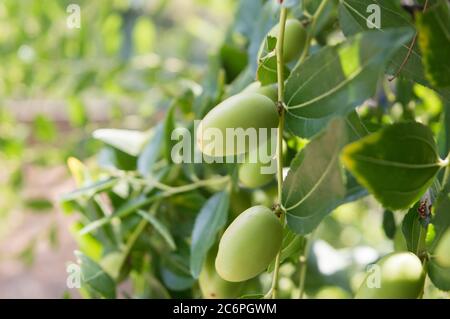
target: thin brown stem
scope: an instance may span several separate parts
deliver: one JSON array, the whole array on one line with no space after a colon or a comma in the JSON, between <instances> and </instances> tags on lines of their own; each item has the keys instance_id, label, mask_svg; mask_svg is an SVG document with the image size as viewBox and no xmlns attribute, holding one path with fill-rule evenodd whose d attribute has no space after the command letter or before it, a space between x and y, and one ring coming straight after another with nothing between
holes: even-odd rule
<instances>
[{"instance_id":1,"label":"thin brown stem","mask_svg":"<svg viewBox=\"0 0 450 319\"><path fill-rule=\"evenodd\" d=\"M407 55L405 57L395 74L388 79L390 82L397 78L398 76L402 71L409 60L410 57L412 53L418 37L418 33L416 32L414 36L408 49ZM428 6L428 0L426 0L424 5L423 12L425 12Z\"/></svg>"}]
</instances>

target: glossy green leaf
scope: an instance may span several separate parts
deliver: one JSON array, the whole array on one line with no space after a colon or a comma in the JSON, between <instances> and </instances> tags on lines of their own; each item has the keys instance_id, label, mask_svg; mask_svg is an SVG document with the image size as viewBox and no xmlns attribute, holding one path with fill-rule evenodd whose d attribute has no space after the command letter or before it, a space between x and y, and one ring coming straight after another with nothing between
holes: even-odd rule
<instances>
[{"instance_id":1,"label":"glossy green leaf","mask_svg":"<svg viewBox=\"0 0 450 319\"><path fill-rule=\"evenodd\" d=\"M158 159L161 154L161 147L163 143L164 131L164 125L161 124L156 126L153 130L152 134L153 134L144 147L141 154L139 155L137 163L139 173L144 176L148 176L152 171L154 165Z\"/></svg>"},{"instance_id":2,"label":"glossy green leaf","mask_svg":"<svg viewBox=\"0 0 450 319\"><path fill-rule=\"evenodd\" d=\"M414 253L418 253L417 252L419 241L421 237L426 230L421 223L419 214L418 209L421 202L417 202L408 212L405 216L402 223L402 232L405 239L408 250Z\"/></svg>"},{"instance_id":3,"label":"glossy green leaf","mask_svg":"<svg viewBox=\"0 0 450 319\"><path fill-rule=\"evenodd\" d=\"M195 223L192 235L191 252L190 266L192 277L198 278L205 258L209 250L215 242L218 232L225 226L227 219L229 204L229 195L227 191L217 193L213 196L205 203L197 217Z\"/></svg>"},{"instance_id":4,"label":"glossy green leaf","mask_svg":"<svg viewBox=\"0 0 450 319\"><path fill-rule=\"evenodd\" d=\"M336 119L331 122L326 131L315 137L296 157L293 161L289 172L283 184L283 193L282 203L286 210L288 226L294 231L300 234L306 234L315 229L323 218L342 201L346 194L346 188L341 167L339 160L341 149L347 142L347 132L344 119Z\"/></svg>"},{"instance_id":5,"label":"glossy green leaf","mask_svg":"<svg viewBox=\"0 0 450 319\"><path fill-rule=\"evenodd\" d=\"M139 131L116 129L99 129L93 132L93 137L123 152L132 156L136 156L139 154L148 138L148 134Z\"/></svg>"},{"instance_id":6,"label":"glossy green leaf","mask_svg":"<svg viewBox=\"0 0 450 319\"><path fill-rule=\"evenodd\" d=\"M444 235L450 228L450 184L443 187L436 200L435 205L434 215L431 221L434 231L434 237L429 249L431 256L435 253L436 248L439 242ZM438 262L432 257L428 263L428 267L427 268L429 277L435 286L440 289L446 291L450 291L450 269L438 264Z\"/></svg>"},{"instance_id":7,"label":"glossy green leaf","mask_svg":"<svg viewBox=\"0 0 450 319\"><path fill-rule=\"evenodd\" d=\"M224 44L220 50L220 56L222 65L225 71L226 78L226 82L230 83L244 70L247 65L248 56L246 52L242 50L238 47L231 44Z\"/></svg>"},{"instance_id":8,"label":"glossy green leaf","mask_svg":"<svg viewBox=\"0 0 450 319\"><path fill-rule=\"evenodd\" d=\"M387 238L393 239L395 235L396 229L396 225L394 216L392 211L386 210L385 210L383 214L383 222L382 224L384 232Z\"/></svg>"},{"instance_id":9,"label":"glossy green leaf","mask_svg":"<svg viewBox=\"0 0 450 319\"><path fill-rule=\"evenodd\" d=\"M261 10L258 12L249 13L251 16L253 27L253 31L250 37L250 43L248 48L249 62L249 67L253 74L255 74L258 65L258 61L257 57L261 44L270 30L278 21L278 17L279 7L276 1L266 1L263 6ZM251 1L247 1L248 3L253 2Z\"/></svg>"},{"instance_id":10,"label":"glossy green leaf","mask_svg":"<svg viewBox=\"0 0 450 319\"><path fill-rule=\"evenodd\" d=\"M400 5L400 0L345 0L340 1L339 18L342 30L346 36L351 36L363 31L374 30L378 30L384 32L396 28L407 28L413 32L415 29L411 17ZM420 53L416 44L407 62L402 68L401 75L425 85L427 82L425 78ZM392 58L388 72L392 74L397 72L408 54L410 44L406 43L400 47ZM368 10L370 5L376 5L380 10L380 29L377 28L374 9Z\"/></svg>"},{"instance_id":11,"label":"glossy green leaf","mask_svg":"<svg viewBox=\"0 0 450 319\"><path fill-rule=\"evenodd\" d=\"M281 264L288 259L292 259L296 261L306 243L305 237L297 234L293 232L288 228L284 229L284 233L280 258L280 262ZM269 266L267 271L272 273L275 263L275 259Z\"/></svg>"},{"instance_id":12,"label":"glossy green leaf","mask_svg":"<svg viewBox=\"0 0 450 319\"><path fill-rule=\"evenodd\" d=\"M435 207L434 214L431 223L433 224L435 233L434 240L430 247L430 251L433 251L435 249L437 244L444 234L450 227L450 183L449 185L444 186L441 192L440 192L434 205Z\"/></svg>"},{"instance_id":13,"label":"glossy green leaf","mask_svg":"<svg viewBox=\"0 0 450 319\"><path fill-rule=\"evenodd\" d=\"M450 291L450 268L446 268L439 265L433 260L430 260L427 265L427 267L428 275L432 282L437 288L442 290L445 291Z\"/></svg>"},{"instance_id":14,"label":"glossy green leaf","mask_svg":"<svg viewBox=\"0 0 450 319\"><path fill-rule=\"evenodd\" d=\"M87 198L91 197L96 194L107 190L112 188L120 181L116 178L106 178L108 179L98 181L88 185L66 194L62 198L63 201L67 201L74 200L83 196Z\"/></svg>"},{"instance_id":15,"label":"glossy green leaf","mask_svg":"<svg viewBox=\"0 0 450 319\"><path fill-rule=\"evenodd\" d=\"M417 14L416 22L419 38L419 43L421 50L427 78L432 85L436 87L446 87L450 86L450 11L448 3L442 0L438 0L436 4L426 10L426 12Z\"/></svg>"},{"instance_id":16,"label":"glossy green leaf","mask_svg":"<svg viewBox=\"0 0 450 319\"><path fill-rule=\"evenodd\" d=\"M115 218L123 218L136 211L143 206L148 205L156 201L158 198L155 194L155 196L146 197L144 194L135 198L130 199L118 208L111 214L96 220L88 224L81 229L80 232L81 235L89 233L111 222Z\"/></svg>"},{"instance_id":17,"label":"glossy green leaf","mask_svg":"<svg viewBox=\"0 0 450 319\"><path fill-rule=\"evenodd\" d=\"M368 130L367 129L361 120L357 112L353 111L349 113L345 119L346 120L346 124L348 128L348 138L349 142L352 142L358 140L363 137L369 134Z\"/></svg>"},{"instance_id":18,"label":"glossy green leaf","mask_svg":"<svg viewBox=\"0 0 450 319\"><path fill-rule=\"evenodd\" d=\"M431 132L426 126L419 123L410 122L394 124L385 128L345 147L342 156L342 160L347 169L357 178L358 182L369 190L386 208L395 210L408 208L420 199L431 184L442 164L437 153L437 147Z\"/></svg>"},{"instance_id":19,"label":"glossy green leaf","mask_svg":"<svg viewBox=\"0 0 450 319\"><path fill-rule=\"evenodd\" d=\"M395 52L400 47L412 37L410 30L401 28L384 32L367 32L359 34L336 46L326 47L310 57L293 70L287 81L285 96L287 115L286 119L288 128L295 134L301 137L311 137L320 131L330 120L335 115L345 116L354 108L375 94L378 81L384 69L386 64Z\"/></svg>"},{"instance_id":20,"label":"glossy green leaf","mask_svg":"<svg viewBox=\"0 0 450 319\"><path fill-rule=\"evenodd\" d=\"M116 288L115 283L111 277L95 262L90 258L78 251L76 251L75 254L78 260L78 264L80 265L81 269L81 279L82 285L86 285L100 295L105 298L112 299L116 297Z\"/></svg>"}]
</instances>

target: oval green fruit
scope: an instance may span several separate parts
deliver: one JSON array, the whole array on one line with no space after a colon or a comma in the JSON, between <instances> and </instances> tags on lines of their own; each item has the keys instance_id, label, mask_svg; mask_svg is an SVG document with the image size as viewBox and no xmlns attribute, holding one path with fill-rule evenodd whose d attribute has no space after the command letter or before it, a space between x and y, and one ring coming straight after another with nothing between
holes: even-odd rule
<instances>
[{"instance_id":1,"label":"oval green fruit","mask_svg":"<svg viewBox=\"0 0 450 319\"><path fill-rule=\"evenodd\" d=\"M285 63L290 62L300 55L305 47L306 42L307 38L307 33L304 27L298 20L294 19L289 19L286 21L285 30L283 50L283 55ZM276 25L269 31L268 35L276 38L278 37L279 29L279 25ZM258 55L260 59L265 52L264 48L267 47L264 41Z\"/></svg>"},{"instance_id":2,"label":"oval green fruit","mask_svg":"<svg viewBox=\"0 0 450 319\"><path fill-rule=\"evenodd\" d=\"M447 230L439 241L433 254L435 257L437 264L445 268L450 268L450 230Z\"/></svg>"},{"instance_id":3,"label":"oval green fruit","mask_svg":"<svg viewBox=\"0 0 450 319\"><path fill-rule=\"evenodd\" d=\"M267 184L272 181L275 175L276 166L276 162L271 160L275 154L276 148L276 136L271 137L273 138L261 143L256 149L255 149L246 154L244 163L239 168L239 180L242 185L249 188L258 188Z\"/></svg>"},{"instance_id":4,"label":"oval green fruit","mask_svg":"<svg viewBox=\"0 0 450 319\"><path fill-rule=\"evenodd\" d=\"M219 157L242 154L256 147L258 143L249 143L247 133L252 132L258 137L259 129L264 128L269 129L276 128L278 124L278 115L276 109L275 103L267 97L256 93L240 93L225 100L210 111L203 119L197 129L197 144L200 150L208 156ZM227 141L227 130L229 135L232 134L245 139L244 143L237 143L235 138ZM253 131L246 131L249 129L256 129Z\"/></svg>"},{"instance_id":5,"label":"oval green fruit","mask_svg":"<svg viewBox=\"0 0 450 319\"><path fill-rule=\"evenodd\" d=\"M388 255L382 258L376 263L377 267L367 275L356 294L355 298L360 299L413 299L418 298L423 288L425 276L421 262L417 256L409 252L396 252Z\"/></svg>"},{"instance_id":6,"label":"oval green fruit","mask_svg":"<svg viewBox=\"0 0 450 319\"><path fill-rule=\"evenodd\" d=\"M226 230L220 241L219 248L215 263L216 270L221 277L227 281L236 282L244 281L254 277L264 271L276 256L280 248L282 240L282 227L280 222L273 212L265 206L254 206L241 213Z\"/></svg>"},{"instance_id":7,"label":"oval green fruit","mask_svg":"<svg viewBox=\"0 0 450 319\"><path fill-rule=\"evenodd\" d=\"M261 84L259 81L255 81L248 85L242 92L243 93L255 93L263 95L271 99L272 101L277 102L278 98L277 84L273 84L264 86L261 86Z\"/></svg>"},{"instance_id":8,"label":"oval green fruit","mask_svg":"<svg viewBox=\"0 0 450 319\"><path fill-rule=\"evenodd\" d=\"M211 299L225 299L236 298L240 296L243 287L245 283L228 282L221 278L217 273L215 269L215 259L217 251L217 244L209 251L203 266L199 278L199 283L200 289L204 298Z\"/></svg>"}]
</instances>

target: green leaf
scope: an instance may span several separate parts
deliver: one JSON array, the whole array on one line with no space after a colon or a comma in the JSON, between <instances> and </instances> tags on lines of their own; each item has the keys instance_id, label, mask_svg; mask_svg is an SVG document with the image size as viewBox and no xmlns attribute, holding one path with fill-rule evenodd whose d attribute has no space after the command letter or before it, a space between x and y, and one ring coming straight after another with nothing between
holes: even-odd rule
<instances>
[{"instance_id":1,"label":"green leaf","mask_svg":"<svg viewBox=\"0 0 450 319\"><path fill-rule=\"evenodd\" d=\"M280 264L281 264L288 259L293 259L299 256L306 243L304 236L298 235L290 230L289 228L285 228L284 233L282 244L282 248L280 258ZM269 273L273 271L275 263L275 259L269 266L267 270Z\"/></svg>"},{"instance_id":2,"label":"green leaf","mask_svg":"<svg viewBox=\"0 0 450 319\"><path fill-rule=\"evenodd\" d=\"M419 123L410 122L394 124L385 128L345 147L342 156L342 160L347 169L357 178L358 182L369 190L386 208L395 210L408 208L418 201L432 183L434 178L442 165L437 153L437 147L430 129Z\"/></svg>"},{"instance_id":3,"label":"green leaf","mask_svg":"<svg viewBox=\"0 0 450 319\"><path fill-rule=\"evenodd\" d=\"M436 87L445 87L450 86L450 11L447 2L440 0L437 4L426 10L426 13L417 13L416 22L419 38L419 43L421 50L427 78L432 85Z\"/></svg>"},{"instance_id":4,"label":"green leaf","mask_svg":"<svg viewBox=\"0 0 450 319\"><path fill-rule=\"evenodd\" d=\"M103 248L102 243L90 234L80 235L79 232L84 226L79 222L74 222L69 228L70 233L76 242L79 250L89 257L96 261L100 260Z\"/></svg>"},{"instance_id":5,"label":"green leaf","mask_svg":"<svg viewBox=\"0 0 450 319\"><path fill-rule=\"evenodd\" d=\"M340 1L339 18L342 30L346 36L351 36L363 31L374 30L379 30L380 33L397 28L407 28L412 31L415 31L414 25L411 18L406 11L401 8L399 0L345 0ZM416 45L408 59L407 63L402 68L401 75L425 85L427 82L425 78L420 53ZM405 44L400 47L392 58L388 72L392 74L397 73L408 54L409 48L409 44ZM375 4L380 8L380 30L373 23L373 19L368 19L373 13L373 11L368 11L369 6Z\"/></svg>"},{"instance_id":6,"label":"green leaf","mask_svg":"<svg viewBox=\"0 0 450 319\"><path fill-rule=\"evenodd\" d=\"M170 289L176 291L182 291L188 289L193 285L195 281L192 277L181 274L170 269L164 268L161 271L161 276L165 285Z\"/></svg>"},{"instance_id":7,"label":"green leaf","mask_svg":"<svg viewBox=\"0 0 450 319\"><path fill-rule=\"evenodd\" d=\"M213 56L209 56L208 63L207 72L202 83L202 87L203 89L200 95L196 96L193 106L192 105L194 111L197 118L203 118L205 114L207 114L211 108L215 106L220 99L223 92L224 85L225 79L225 75L221 65L220 60L217 56L211 55Z\"/></svg>"},{"instance_id":8,"label":"green leaf","mask_svg":"<svg viewBox=\"0 0 450 319\"><path fill-rule=\"evenodd\" d=\"M402 223L402 232L405 239L408 250L416 254L418 250L419 241L421 237L426 230L423 226L420 221L420 216L418 212L418 209L420 205L420 200L411 208L405 216Z\"/></svg>"},{"instance_id":9,"label":"green leaf","mask_svg":"<svg viewBox=\"0 0 450 319\"><path fill-rule=\"evenodd\" d=\"M229 193L225 191L216 194L207 201L202 208L196 219L192 235L191 254L190 265L191 273L194 278L198 278L205 258L209 250L215 242L218 232L225 226L227 219L229 204Z\"/></svg>"},{"instance_id":10,"label":"green leaf","mask_svg":"<svg viewBox=\"0 0 450 319\"><path fill-rule=\"evenodd\" d=\"M95 262L90 258L85 255L79 251L75 251L75 254L78 260L78 264L80 265L81 269L81 279L82 285L86 285L93 290L105 298L112 299L116 297L116 287L115 283L111 277Z\"/></svg>"},{"instance_id":11,"label":"green leaf","mask_svg":"<svg viewBox=\"0 0 450 319\"><path fill-rule=\"evenodd\" d=\"M192 287L195 282L195 280L191 275L189 267L189 248L187 244L179 241L178 249L177 253L171 253L164 256L162 262L160 266L161 272L161 277L165 285L170 289L176 291L180 291L188 289Z\"/></svg>"},{"instance_id":12,"label":"green leaf","mask_svg":"<svg viewBox=\"0 0 450 319\"><path fill-rule=\"evenodd\" d=\"M115 178L106 178L108 179L98 181L90 184L84 187L82 187L76 190L66 194L62 197L62 201L69 201L77 199L84 196L88 198L98 193L103 192L112 188L118 183L119 179Z\"/></svg>"},{"instance_id":13,"label":"green leaf","mask_svg":"<svg viewBox=\"0 0 450 319\"><path fill-rule=\"evenodd\" d=\"M272 36L267 36L265 40L261 49L260 56L258 63L256 78L260 82L262 86L269 85L277 82L277 69L276 46L277 38ZM284 65L284 75L285 79L289 76L290 70Z\"/></svg>"},{"instance_id":14,"label":"green leaf","mask_svg":"<svg viewBox=\"0 0 450 319\"><path fill-rule=\"evenodd\" d=\"M412 34L410 30L401 28L384 32L367 32L359 34L336 46L326 47L310 57L293 70L287 81L285 95L287 115L286 122L289 129L298 136L308 138L319 132L330 120L335 115L345 116L354 108L375 94L378 81L387 63L395 51L411 38Z\"/></svg>"},{"instance_id":15,"label":"green leaf","mask_svg":"<svg viewBox=\"0 0 450 319\"><path fill-rule=\"evenodd\" d=\"M438 265L433 259L428 262L427 267L428 275L430 278L432 282L437 288L442 290L445 291L450 291L450 268L446 268L439 265Z\"/></svg>"},{"instance_id":16,"label":"green leaf","mask_svg":"<svg viewBox=\"0 0 450 319\"><path fill-rule=\"evenodd\" d=\"M250 44L248 49L249 59L249 64L252 74L255 74L258 64L258 53L260 49L262 43L265 39L268 33L271 29L277 22L278 18L279 6L275 1L266 1L262 9L258 12L248 13L252 15L252 19L253 31L250 37ZM251 1L247 1L248 3L253 2Z\"/></svg>"},{"instance_id":17,"label":"green leaf","mask_svg":"<svg viewBox=\"0 0 450 319\"><path fill-rule=\"evenodd\" d=\"M434 206L435 206L434 214L431 221L434 227L435 232L435 236L433 241L430 247L430 251L434 251L437 245L437 244L444 234L450 227L450 184L445 186L439 194L437 198Z\"/></svg>"},{"instance_id":18,"label":"green leaf","mask_svg":"<svg viewBox=\"0 0 450 319\"><path fill-rule=\"evenodd\" d=\"M137 164L139 173L144 176L148 176L152 171L154 165L158 159L161 154L161 148L163 143L164 133L164 125L160 124L154 128L152 136L147 143L138 158Z\"/></svg>"},{"instance_id":19,"label":"green leaf","mask_svg":"<svg viewBox=\"0 0 450 319\"><path fill-rule=\"evenodd\" d=\"M244 70L247 65L248 60L248 56L246 52L240 49L238 46L226 43L220 48L220 56L223 69L224 67L226 78L226 82L229 83L236 79L239 74Z\"/></svg>"},{"instance_id":20,"label":"green leaf","mask_svg":"<svg viewBox=\"0 0 450 319\"><path fill-rule=\"evenodd\" d=\"M143 132L131 130L113 129L99 129L93 132L93 137L129 155L133 156L137 156L141 151L144 145L148 138L148 134Z\"/></svg>"},{"instance_id":21,"label":"green leaf","mask_svg":"<svg viewBox=\"0 0 450 319\"><path fill-rule=\"evenodd\" d=\"M386 210L385 209L383 216L383 224L382 222L384 232L386 236L390 239L393 239L395 235L396 231L396 225L394 216L392 211Z\"/></svg>"},{"instance_id":22,"label":"green leaf","mask_svg":"<svg viewBox=\"0 0 450 319\"><path fill-rule=\"evenodd\" d=\"M339 160L339 156L341 149L345 144L347 140L347 132L344 119L334 119L329 125L326 131L315 137L296 157L293 161L289 172L286 179L283 184L283 193L282 203L286 210L288 226L294 231L300 234L305 234L309 233L316 228L323 218L328 214L342 201L346 194L346 187L344 182L343 175Z\"/></svg>"},{"instance_id":23,"label":"green leaf","mask_svg":"<svg viewBox=\"0 0 450 319\"><path fill-rule=\"evenodd\" d=\"M140 210L139 209L138 213L141 217L148 221L154 228L163 238L172 250L176 250L176 245L174 240L167 227L152 215L144 211Z\"/></svg>"},{"instance_id":24,"label":"green leaf","mask_svg":"<svg viewBox=\"0 0 450 319\"><path fill-rule=\"evenodd\" d=\"M144 196L146 195L142 195L135 198L130 199L122 205L110 215L105 216L90 223L83 227L80 231L80 236L91 232L111 222L115 218L121 218L125 217L134 212L140 208L144 206L152 203L158 199L157 195L148 197Z\"/></svg>"}]
</instances>

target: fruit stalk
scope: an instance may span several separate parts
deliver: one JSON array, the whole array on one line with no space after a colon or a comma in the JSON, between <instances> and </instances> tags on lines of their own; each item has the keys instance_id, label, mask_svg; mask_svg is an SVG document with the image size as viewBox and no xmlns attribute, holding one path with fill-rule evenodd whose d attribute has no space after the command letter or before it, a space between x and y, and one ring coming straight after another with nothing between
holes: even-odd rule
<instances>
[{"instance_id":1,"label":"fruit stalk","mask_svg":"<svg viewBox=\"0 0 450 319\"><path fill-rule=\"evenodd\" d=\"M310 235L309 239L308 237L304 237L304 244L302 252L299 258L299 271L300 275L299 280L299 284L298 299L303 299L304 295L305 282L306 276L307 266L307 262L313 241L314 236L315 232L314 232Z\"/></svg>"},{"instance_id":2,"label":"fruit stalk","mask_svg":"<svg viewBox=\"0 0 450 319\"><path fill-rule=\"evenodd\" d=\"M276 212L280 217L280 222L284 228L285 220L285 215L281 205L282 195L283 173L282 150L285 111L284 108L284 66L283 51L285 27L287 16L287 8L282 7L280 12L279 31L276 46L277 68L278 99L277 107L279 116L279 122L277 134L277 168L278 202ZM281 248L276 257L271 289L269 292L273 300L277 297L279 271L280 264Z\"/></svg>"},{"instance_id":3,"label":"fruit stalk","mask_svg":"<svg viewBox=\"0 0 450 319\"><path fill-rule=\"evenodd\" d=\"M314 35L317 23L317 21L319 17L323 12L326 6L327 0L322 0L322 1L311 19L311 25L308 34L305 46L298 63L297 64L297 65L302 63L306 57L309 51L311 43L311 41Z\"/></svg>"}]
</instances>

